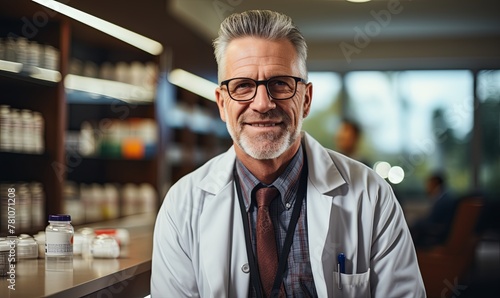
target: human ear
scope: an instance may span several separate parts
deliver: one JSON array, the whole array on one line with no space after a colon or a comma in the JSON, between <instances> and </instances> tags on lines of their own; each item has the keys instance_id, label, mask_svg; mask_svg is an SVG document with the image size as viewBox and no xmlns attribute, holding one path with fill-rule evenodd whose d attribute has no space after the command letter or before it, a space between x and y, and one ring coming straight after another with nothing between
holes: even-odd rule
<instances>
[{"instance_id":1,"label":"human ear","mask_svg":"<svg viewBox=\"0 0 500 298\"><path fill-rule=\"evenodd\" d=\"M308 115L309 114L311 105L313 92L313 88L312 83L308 82L306 85L304 97L303 106L303 118L306 118Z\"/></svg>"},{"instance_id":2,"label":"human ear","mask_svg":"<svg viewBox=\"0 0 500 298\"><path fill-rule=\"evenodd\" d=\"M216 102L219 110L219 114L222 121L226 122L225 116L224 105L224 99L222 95L222 91L220 87L217 87L215 91Z\"/></svg>"}]
</instances>

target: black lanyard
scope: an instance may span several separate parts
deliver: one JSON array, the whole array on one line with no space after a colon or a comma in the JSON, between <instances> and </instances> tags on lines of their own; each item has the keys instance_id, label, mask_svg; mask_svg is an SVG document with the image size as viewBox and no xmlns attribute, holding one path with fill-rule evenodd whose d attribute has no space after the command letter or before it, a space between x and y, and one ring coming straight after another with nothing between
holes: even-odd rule
<instances>
[{"instance_id":1,"label":"black lanyard","mask_svg":"<svg viewBox=\"0 0 500 298\"><path fill-rule=\"evenodd\" d=\"M270 297L277 297L279 293L279 289L283 279L283 275L286 268L288 257L290 250L295 230L301 210L302 204L306 194L307 186L308 168L306 155L304 149L304 159L299 182L299 186L296 199L287 231L283 248L279 258L278 267ZM250 230L248 216L243 199L239 177L235 173L235 180L239 203L242 217L245 235L246 248L250 269L250 276L252 285L255 290L257 297L262 297L263 295L261 291L262 289L258 268L253 251L253 246L251 240Z\"/></svg>"}]
</instances>

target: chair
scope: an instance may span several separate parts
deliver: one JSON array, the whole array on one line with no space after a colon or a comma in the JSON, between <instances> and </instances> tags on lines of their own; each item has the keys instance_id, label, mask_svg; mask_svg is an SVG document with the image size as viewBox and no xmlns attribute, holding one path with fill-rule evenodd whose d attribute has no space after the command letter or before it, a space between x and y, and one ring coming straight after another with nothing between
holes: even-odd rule
<instances>
[{"instance_id":1,"label":"chair","mask_svg":"<svg viewBox=\"0 0 500 298\"><path fill-rule=\"evenodd\" d=\"M422 276L426 289L428 298L439 297L451 297L452 294L458 296L460 292L464 290L463 282L474 261L475 251L480 238L476 235L475 230L483 204L482 198L478 197L469 197L461 200L456 210L449 235L445 244L428 249L417 249L417 255Z\"/></svg>"}]
</instances>

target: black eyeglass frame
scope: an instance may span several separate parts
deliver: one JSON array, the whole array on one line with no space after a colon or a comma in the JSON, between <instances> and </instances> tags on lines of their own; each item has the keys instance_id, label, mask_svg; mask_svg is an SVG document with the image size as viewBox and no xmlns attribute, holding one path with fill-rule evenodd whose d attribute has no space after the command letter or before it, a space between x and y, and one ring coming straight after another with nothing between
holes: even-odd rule
<instances>
[{"instance_id":1,"label":"black eyeglass frame","mask_svg":"<svg viewBox=\"0 0 500 298\"><path fill-rule=\"evenodd\" d=\"M226 86L227 92L230 98L235 101L240 102L248 102L253 100L256 96L259 85L265 85L267 93L270 98L274 100L287 100L295 96L297 90L298 82L301 82L307 85L307 81L304 79L299 77L284 75L279 76L274 76L266 80L255 80L250 78L242 77L238 77L225 80L220 83L220 87ZM233 98L230 93L228 83L233 80L237 80L238 79L244 79L253 81L256 85L254 94L251 98L243 100ZM290 97L284 98L276 98L272 96L269 90L268 83L272 80L278 78L290 78L294 79L295 83L295 88L293 93Z\"/></svg>"}]
</instances>

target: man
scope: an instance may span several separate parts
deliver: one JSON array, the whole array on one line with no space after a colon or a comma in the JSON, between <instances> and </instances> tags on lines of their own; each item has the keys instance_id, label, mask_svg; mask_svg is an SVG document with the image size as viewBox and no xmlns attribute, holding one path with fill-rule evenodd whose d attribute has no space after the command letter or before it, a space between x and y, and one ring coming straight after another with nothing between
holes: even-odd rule
<instances>
[{"instance_id":1,"label":"man","mask_svg":"<svg viewBox=\"0 0 500 298\"><path fill-rule=\"evenodd\" d=\"M419 248L430 248L434 246L444 244L447 239L454 216L458 200L454 198L447 188L446 185L444 175L439 172L435 172L427 178L425 187L428 198L431 202L431 208L427 215L415 222L411 229L411 231L415 246Z\"/></svg>"},{"instance_id":2,"label":"man","mask_svg":"<svg viewBox=\"0 0 500 298\"><path fill-rule=\"evenodd\" d=\"M369 162L364 158L360 156L359 147L360 140L362 132L360 126L355 122L347 119L343 119L341 124L335 136L335 144L339 152L347 156L357 160L363 163L368 166L370 166Z\"/></svg>"},{"instance_id":3,"label":"man","mask_svg":"<svg viewBox=\"0 0 500 298\"><path fill-rule=\"evenodd\" d=\"M302 122L309 112L312 99L312 84L307 82L306 58L307 50L304 38L288 16L268 11L250 11L229 16L221 25L218 38L214 41L215 53L218 64L220 86L215 93L222 120L226 122L234 145L227 151L181 179L170 189L158 214L154 235L151 287L152 297L378 297L425 297L424 290L413 245L401 210L390 187L383 180L362 164L325 148L307 134L301 132ZM273 193L276 197L269 206L259 203L264 194ZM269 214L272 224L264 220ZM274 235L262 240L270 232Z\"/></svg>"}]
</instances>

